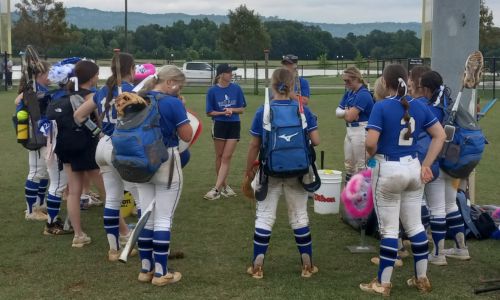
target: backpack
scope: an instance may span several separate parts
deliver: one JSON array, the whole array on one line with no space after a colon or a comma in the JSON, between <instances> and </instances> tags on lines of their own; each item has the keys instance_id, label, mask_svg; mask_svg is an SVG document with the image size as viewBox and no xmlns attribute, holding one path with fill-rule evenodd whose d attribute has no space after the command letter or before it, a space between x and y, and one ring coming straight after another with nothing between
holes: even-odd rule
<instances>
[{"instance_id":1,"label":"backpack","mask_svg":"<svg viewBox=\"0 0 500 300\"><path fill-rule=\"evenodd\" d=\"M55 120L57 124L56 153L67 152L79 152L87 148L92 142L92 134L88 128L84 126L80 126L75 123L73 115L75 110L86 100L82 97L86 94L72 93L63 96L60 98L51 100L46 111L46 117L50 120Z\"/></svg>"},{"instance_id":2,"label":"backpack","mask_svg":"<svg viewBox=\"0 0 500 300\"><path fill-rule=\"evenodd\" d=\"M292 100L291 104L284 105L275 103L271 103L269 107L270 119L270 130L264 130L260 155L261 164L266 175L274 177L280 177L284 178L302 176L309 173L309 168L311 164L310 143L306 129L303 126L298 103Z\"/></svg>"},{"instance_id":3,"label":"backpack","mask_svg":"<svg viewBox=\"0 0 500 300\"><path fill-rule=\"evenodd\" d=\"M39 99L36 93L32 90L24 91L23 98L24 103L27 108L26 110L28 114L28 132L27 139L19 140L17 141L25 148L33 151L38 150L43 147L47 145L47 139L42 132L38 129L38 122L41 118L41 111L40 106ZM14 114L13 119L17 134L17 125L19 121Z\"/></svg>"},{"instance_id":4,"label":"backpack","mask_svg":"<svg viewBox=\"0 0 500 300\"><path fill-rule=\"evenodd\" d=\"M163 141L163 137L160 126L160 116L158 106L158 100L156 97L150 97L151 103L138 112L130 112L119 118L111 138L113 146L112 163L122 178L127 181L138 183L144 183L149 181L164 162L168 160L168 151Z\"/></svg>"},{"instance_id":5,"label":"backpack","mask_svg":"<svg viewBox=\"0 0 500 300\"><path fill-rule=\"evenodd\" d=\"M457 178L467 178L473 170L478 164L482 157L484 147L487 142L485 137L475 118L468 112L466 108L459 104L459 108L456 112L456 114L452 113L445 126L446 132L450 127L454 133L452 137L447 137L447 141L444 146L440 155L439 164L443 171L452 177Z\"/></svg>"},{"instance_id":6,"label":"backpack","mask_svg":"<svg viewBox=\"0 0 500 300\"><path fill-rule=\"evenodd\" d=\"M469 237L473 237L479 240L484 239L490 238L491 234L497 229L493 220L490 215L486 212L479 206L474 204L470 204L468 192L459 189L457 193L457 197L456 201L465 224L465 236Z\"/></svg>"}]
</instances>

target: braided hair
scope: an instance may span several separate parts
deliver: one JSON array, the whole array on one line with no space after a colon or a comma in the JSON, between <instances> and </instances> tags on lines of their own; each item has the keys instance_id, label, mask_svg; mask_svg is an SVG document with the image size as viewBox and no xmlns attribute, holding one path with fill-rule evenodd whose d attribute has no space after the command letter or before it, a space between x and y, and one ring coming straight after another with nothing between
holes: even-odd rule
<instances>
[{"instance_id":1,"label":"braided hair","mask_svg":"<svg viewBox=\"0 0 500 300\"><path fill-rule=\"evenodd\" d=\"M407 130L404 136L404 140L408 140L412 137L412 132L410 122L411 116L409 113L409 103L406 97L407 91L407 73L405 69L402 65L396 64L391 64L384 68L383 77L386 83L387 87L396 91L397 91L397 97L400 97L400 102L404 109L404 113L403 118L406 124Z\"/></svg>"},{"instance_id":2,"label":"braided hair","mask_svg":"<svg viewBox=\"0 0 500 300\"><path fill-rule=\"evenodd\" d=\"M434 71L430 71L423 74L422 75L420 80L420 84L423 88L427 88L432 91L432 95L428 102L436 106L440 104L443 96L448 99L450 99L450 95L451 93L449 88L444 85L442 76L438 72Z\"/></svg>"}]
</instances>

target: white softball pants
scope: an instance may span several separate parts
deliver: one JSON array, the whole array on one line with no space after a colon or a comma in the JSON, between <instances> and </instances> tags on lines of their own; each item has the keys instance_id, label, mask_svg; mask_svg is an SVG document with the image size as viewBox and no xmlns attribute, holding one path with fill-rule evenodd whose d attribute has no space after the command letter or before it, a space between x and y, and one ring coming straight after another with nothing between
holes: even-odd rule
<instances>
[{"instance_id":1,"label":"white softball pants","mask_svg":"<svg viewBox=\"0 0 500 300\"><path fill-rule=\"evenodd\" d=\"M308 193L301 185L296 177L292 178L281 178L269 177L268 186L268 192L265 200L256 202L256 216L255 227L271 231L276 219L276 213L279 199L282 193L284 192L288 210L289 223L293 229L304 228L302 227L308 226L309 222L307 211L307 205Z\"/></svg>"},{"instance_id":2,"label":"white softball pants","mask_svg":"<svg viewBox=\"0 0 500 300\"><path fill-rule=\"evenodd\" d=\"M49 177L50 181L48 192L50 194L61 198L67 186L68 181L66 173L64 170L59 170L59 165L57 156L54 152L50 157L46 159L46 164Z\"/></svg>"},{"instance_id":3,"label":"white softball pants","mask_svg":"<svg viewBox=\"0 0 500 300\"><path fill-rule=\"evenodd\" d=\"M145 226L146 229L157 231L170 231L175 210L179 201L181 195L183 182L183 176L179 154L177 147L168 148L169 154L169 159L162 164L160 168L148 183L137 183L139 193L140 203L140 207L143 213L155 198L155 205L152 213ZM170 188L167 186L170 173L170 164L173 163L173 169L172 180Z\"/></svg>"},{"instance_id":4,"label":"white softball pants","mask_svg":"<svg viewBox=\"0 0 500 300\"><path fill-rule=\"evenodd\" d=\"M344 141L344 161L346 173L352 175L366 168L366 155L365 151L366 129L367 122L360 122L360 127L346 127L347 132Z\"/></svg>"},{"instance_id":5,"label":"white softball pants","mask_svg":"<svg viewBox=\"0 0 500 300\"><path fill-rule=\"evenodd\" d=\"M29 155L29 173L26 180L28 180L39 183L41 179L48 179L49 176L45 159L47 150L46 145L38 150L28 151Z\"/></svg>"},{"instance_id":6,"label":"white softball pants","mask_svg":"<svg viewBox=\"0 0 500 300\"><path fill-rule=\"evenodd\" d=\"M456 203L457 189L454 184L457 179L451 177L442 170L440 170L438 178L431 182L425 185L425 197L432 217L445 218L447 214L458 210L458 207Z\"/></svg>"},{"instance_id":7,"label":"white softball pants","mask_svg":"<svg viewBox=\"0 0 500 300\"><path fill-rule=\"evenodd\" d=\"M376 155L377 164L372 173L372 186L374 197L375 210L378 218L381 236L384 238L391 238L398 239L400 219L408 236L411 237L424 230L421 220L421 204L423 193L423 186L420 175L421 169L421 165L417 158L405 157L398 161L386 161L382 155Z\"/></svg>"},{"instance_id":8,"label":"white softball pants","mask_svg":"<svg viewBox=\"0 0 500 300\"><path fill-rule=\"evenodd\" d=\"M119 210L123 199L124 187L123 181L118 172L113 166L111 161L112 157L113 145L109 136L104 136L99 141L96 151L95 159L100 169L100 172L102 176L106 193L105 208L116 210Z\"/></svg>"}]
</instances>

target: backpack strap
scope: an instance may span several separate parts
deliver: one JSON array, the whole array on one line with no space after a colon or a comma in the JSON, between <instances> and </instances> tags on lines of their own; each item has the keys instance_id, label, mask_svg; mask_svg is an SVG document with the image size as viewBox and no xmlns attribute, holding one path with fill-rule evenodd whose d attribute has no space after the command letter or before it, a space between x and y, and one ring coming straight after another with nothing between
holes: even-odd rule
<instances>
[{"instance_id":1,"label":"backpack strap","mask_svg":"<svg viewBox=\"0 0 500 300\"><path fill-rule=\"evenodd\" d=\"M306 185L303 181L303 176L299 177L299 181L307 192L314 192L318 190L320 188L321 184L321 180L315 163L316 159L316 153L314 147L315 146L310 145L310 150L311 166L314 176L314 181ZM307 176L309 175L304 175Z\"/></svg>"},{"instance_id":2,"label":"backpack strap","mask_svg":"<svg viewBox=\"0 0 500 300\"><path fill-rule=\"evenodd\" d=\"M473 234L475 238L480 239L481 236L473 221L471 217L471 209L467 204L468 195L468 191L459 190L457 194L457 197L456 201L460 211L465 224L470 230L472 234Z\"/></svg>"}]
</instances>

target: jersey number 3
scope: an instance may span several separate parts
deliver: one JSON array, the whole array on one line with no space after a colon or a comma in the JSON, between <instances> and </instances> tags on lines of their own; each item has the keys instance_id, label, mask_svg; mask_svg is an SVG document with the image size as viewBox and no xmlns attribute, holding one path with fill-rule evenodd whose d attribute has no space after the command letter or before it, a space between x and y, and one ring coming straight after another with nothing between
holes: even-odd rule
<instances>
[{"instance_id":1,"label":"jersey number 3","mask_svg":"<svg viewBox=\"0 0 500 300\"><path fill-rule=\"evenodd\" d=\"M407 126L406 128L406 123L404 119L405 118L401 119L401 125L404 125L405 127L402 129L401 129L399 137L399 141L398 145L401 146L411 146L413 143L413 137L411 137L407 140L404 139L405 134L406 134L408 130ZM414 132L415 130L415 121L413 117L411 117L409 121L411 132Z\"/></svg>"}]
</instances>

